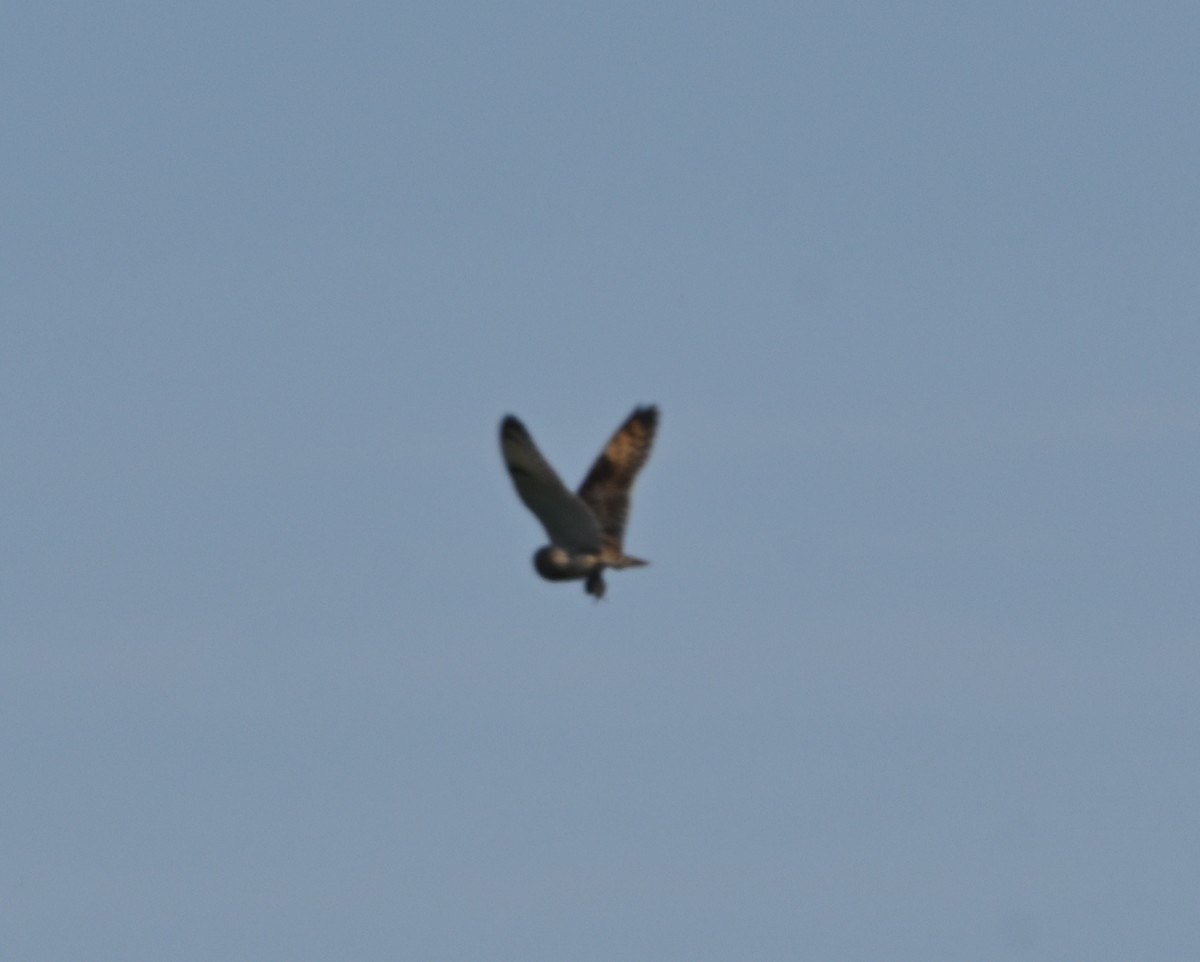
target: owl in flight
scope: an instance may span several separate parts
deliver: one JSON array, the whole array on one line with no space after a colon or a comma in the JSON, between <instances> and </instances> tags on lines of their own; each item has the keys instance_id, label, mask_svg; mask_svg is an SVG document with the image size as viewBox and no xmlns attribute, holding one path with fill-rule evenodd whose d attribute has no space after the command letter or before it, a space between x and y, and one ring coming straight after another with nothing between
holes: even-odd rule
<instances>
[{"instance_id":1,"label":"owl in flight","mask_svg":"<svg viewBox=\"0 0 1200 962\"><path fill-rule=\"evenodd\" d=\"M575 494L570 491L540 453L523 424L511 414L503 419L500 431L500 444L506 466L521 500L539 520L551 542L533 555L534 568L545 579L553 581L586 579L585 591L599 600L605 594L604 569L643 566L649 562L624 554L622 543L630 508L630 494L635 478L649 456L658 421L657 407L637 407L610 439Z\"/></svg>"}]
</instances>

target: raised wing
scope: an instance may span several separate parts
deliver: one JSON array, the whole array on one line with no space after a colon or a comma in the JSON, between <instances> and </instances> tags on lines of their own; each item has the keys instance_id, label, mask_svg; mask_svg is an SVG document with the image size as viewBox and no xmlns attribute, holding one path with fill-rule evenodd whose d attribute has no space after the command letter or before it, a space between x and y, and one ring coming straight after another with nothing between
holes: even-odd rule
<instances>
[{"instance_id":1,"label":"raised wing","mask_svg":"<svg viewBox=\"0 0 1200 962\"><path fill-rule=\"evenodd\" d=\"M603 548L621 553L624 531L630 508L630 493L637 474L648 459L658 423L658 409L653 406L636 408L611 438L593 465L579 490L579 496L595 516L599 524Z\"/></svg>"},{"instance_id":2,"label":"raised wing","mask_svg":"<svg viewBox=\"0 0 1200 962\"><path fill-rule=\"evenodd\" d=\"M501 449L509 473L520 498L541 523L552 543L573 552L596 553L601 547L600 529L595 516L581 498L570 491L540 453L528 432L518 419L510 415L502 421L500 435Z\"/></svg>"}]
</instances>

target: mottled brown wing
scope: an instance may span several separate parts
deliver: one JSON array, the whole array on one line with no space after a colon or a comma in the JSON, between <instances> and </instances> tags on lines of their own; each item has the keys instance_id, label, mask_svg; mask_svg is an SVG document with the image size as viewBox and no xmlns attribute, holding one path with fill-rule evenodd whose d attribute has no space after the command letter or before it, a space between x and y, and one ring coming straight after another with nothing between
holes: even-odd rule
<instances>
[{"instance_id":1,"label":"mottled brown wing","mask_svg":"<svg viewBox=\"0 0 1200 962\"><path fill-rule=\"evenodd\" d=\"M624 531L629 514L631 490L637 474L648 459L658 423L658 410L655 406L637 407L612 437L593 465L579 489L579 497L589 507L599 523L603 545L606 550L621 553Z\"/></svg>"},{"instance_id":2,"label":"mottled brown wing","mask_svg":"<svg viewBox=\"0 0 1200 962\"><path fill-rule=\"evenodd\" d=\"M570 491L541 454L523 424L510 414L502 421L500 435L502 453L508 471L520 498L541 523L552 543L573 552L593 553L599 550L601 541L597 520L583 499Z\"/></svg>"}]
</instances>

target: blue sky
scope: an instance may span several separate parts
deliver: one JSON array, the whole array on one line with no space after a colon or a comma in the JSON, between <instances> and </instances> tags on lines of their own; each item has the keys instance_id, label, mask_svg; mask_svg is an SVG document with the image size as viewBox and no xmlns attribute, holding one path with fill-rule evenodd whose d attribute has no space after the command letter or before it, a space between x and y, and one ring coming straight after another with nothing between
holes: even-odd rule
<instances>
[{"instance_id":1,"label":"blue sky","mask_svg":"<svg viewBox=\"0 0 1200 962\"><path fill-rule=\"evenodd\" d=\"M411 959L893 960L1190 958L1200 952L1198 549L1200 242L1199 12L1184 2L607 4L64 4L15 4L0 17L3 197L0 734L5 781L0 867L0 955L24 960ZM516 499L498 458L498 420L516 412L570 483L635 403L662 406L660 440L637 489L626 547L653 567L612 575L604 604L532 573L541 530Z\"/></svg>"}]
</instances>

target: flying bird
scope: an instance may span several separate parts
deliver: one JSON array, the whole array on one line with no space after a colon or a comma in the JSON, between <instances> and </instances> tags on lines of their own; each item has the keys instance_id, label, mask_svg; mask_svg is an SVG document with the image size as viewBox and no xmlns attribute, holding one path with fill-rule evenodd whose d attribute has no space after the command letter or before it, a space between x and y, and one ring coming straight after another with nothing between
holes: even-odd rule
<instances>
[{"instance_id":1,"label":"flying bird","mask_svg":"<svg viewBox=\"0 0 1200 962\"><path fill-rule=\"evenodd\" d=\"M540 453L528 431L516 417L508 414L501 423L500 440L503 457L520 499L541 523L551 542L533 554L534 569L546 580L557 581L585 579L585 591L599 600L605 593L604 569L643 566L649 562L624 554L623 537L630 510L630 493L637 475L648 458L658 423L658 410L655 406L637 407L608 441L575 494L570 491Z\"/></svg>"}]
</instances>

